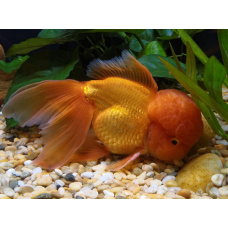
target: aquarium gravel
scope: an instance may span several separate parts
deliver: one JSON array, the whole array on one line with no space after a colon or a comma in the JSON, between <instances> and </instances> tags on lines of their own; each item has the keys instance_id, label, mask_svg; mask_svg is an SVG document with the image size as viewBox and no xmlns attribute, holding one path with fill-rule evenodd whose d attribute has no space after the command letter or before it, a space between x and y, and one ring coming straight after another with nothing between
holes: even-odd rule
<instances>
[{"instance_id":1,"label":"aquarium gravel","mask_svg":"<svg viewBox=\"0 0 228 228\"><path fill-rule=\"evenodd\" d=\"M102 159L93 161L73 163L68 163L58 169L48 171L31 164L34 159L40 154L43 149L43 142L37 126L20 128L19 126L14 127L7 131L5 119L0 111L0 199L205 199L228 198L227 173L228 175L228 151L226 147L228 143L217 135L213 140L214 147L199 149L197 155L207 153L213 153L217 155L221 161L223 166L219 173L215 174L211 177L211 182L207 185L206 192L201 189L195 192L185 189L180 188L176 180L179 171L191 157L187 157L182 160L175 160L168 164L151 157L141 157L121 170L113 172L107 171L94 171L93 167L99 164L109 164L121 158L120 156L110 155ZM218 116L220 122L225 130L228 130L228 125Z\"/></svg>"}]
</instances>

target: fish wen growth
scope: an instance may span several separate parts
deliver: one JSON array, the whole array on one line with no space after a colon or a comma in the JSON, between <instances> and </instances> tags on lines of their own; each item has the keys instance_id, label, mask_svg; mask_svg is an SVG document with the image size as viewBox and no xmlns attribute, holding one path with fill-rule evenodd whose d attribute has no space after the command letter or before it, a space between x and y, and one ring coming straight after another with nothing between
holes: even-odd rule
<instances>
[{"instance_id":1,"label":"fish wen growth","mask_svg":"<svg viewBox=\"0 0 228 228\"><path fill-rule=\"evenodd\" d=\"M39 125L44 141L44 148L39 157L32 162L46 169L56 169L68 161L82 161L98 159L111 153L126 155L124 159L109 165L99 165L99 168L110 170L119 170L141 155L148 154L161 160L166 161L184 158L190 149L200 138L203 133L203 124L200 111L192 99L184 93L174 89L158 90L157 85L148 69L139 62L127 51L123 51L122 56L108 61L95 60L90 63L88 67L87 75L95 80L80 82L73 80L63 80L59 81L49 80L28 85L21 88L13 94L3 108L3 115L8 118L14 118L22 126Z\"/></svg>"}]
</instances>

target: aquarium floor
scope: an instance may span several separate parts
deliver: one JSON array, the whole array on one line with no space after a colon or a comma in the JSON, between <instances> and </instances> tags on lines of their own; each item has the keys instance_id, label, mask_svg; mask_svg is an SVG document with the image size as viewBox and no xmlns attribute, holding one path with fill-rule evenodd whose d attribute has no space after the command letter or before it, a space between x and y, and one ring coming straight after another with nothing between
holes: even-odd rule
<instances>
[{"instance_id":1,"label":"aquarium floor","mask_svg":"<svg viewBox=\"0 0 228 228\"><path fill-rule=\"evenodd\" d=\"M108 164L121 158L117 156L109 156L105 158L94 161L74 163L68 163L58 169L48 171L30 164L40 153L43 149L43 144L38 127L34 126L29 128L25 128L15 127L9 131L5 131L6 126L4 117L0 111L0 198L3 199L186 199L184 198L197 199L227 198L228 191L221 196L218 190L227 185L226 180L226 174L224 174L225 181L220 186L212 185L213 189L210 191L204 192L200 189L196 192L180 188L175 180L176 176L178 172L190 158L179 160L166 164L156 159L149 157L141 157L123 169L115 172L103 171L93 171L93 166L103 163ZM225 167L228 162L228 157L221 155L219 151L217 154ZM214 144L222 144L221 139L219 137L213 139ZM202 149L198 151L203 154L206 149Z\"/></svg>"}]
</instances>

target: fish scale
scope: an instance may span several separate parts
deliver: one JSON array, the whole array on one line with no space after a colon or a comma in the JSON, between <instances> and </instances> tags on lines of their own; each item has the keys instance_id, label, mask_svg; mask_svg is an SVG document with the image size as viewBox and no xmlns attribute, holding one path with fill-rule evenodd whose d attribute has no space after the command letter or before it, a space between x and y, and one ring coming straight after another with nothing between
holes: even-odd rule
<instances>
[{"instance_id":1,"label":"fish scale","mask_svg":"<svg viewBox=\"0 0 228 228\"><path fill-rule=\"evenodd\" d=\"M88 100L94 104L94 114L92 124L93 130L100 141L104 144L107 149L113 153L120 154L130 154L135 151L136 148L143 147L143 144L150 121L147 110L148 109L148 105L153 96L149 89L131 81L124 79L111 77L104 80L87 81L84 92Z\"/></svg>"}]
</instances>

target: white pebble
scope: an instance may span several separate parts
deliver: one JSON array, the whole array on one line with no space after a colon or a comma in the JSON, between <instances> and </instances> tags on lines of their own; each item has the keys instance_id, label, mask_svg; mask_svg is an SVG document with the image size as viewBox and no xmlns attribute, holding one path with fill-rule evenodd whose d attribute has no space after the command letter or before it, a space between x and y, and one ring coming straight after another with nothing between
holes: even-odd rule
<instances>
[{"instance_id":1,"label":"white pebble","mask_svg":"<svg viewBox=\"0 0 228 228\"><path fill-rule=\"evenodd\" d=\"M158 185L156 184L151 185L149 188L148 187L145 191L145 192L150 193L156 193L158 188Z\"/></svg>"},{"instance_id":2,"label":"white pebble","mask_svg":"<svg viewBox=\"0 0 228 228\"><path fill-rule=\"evenodd\" d=\"M24 163L24 165L28 165L32 163L32 161L30 160L26 160Z\"/></svg>"},{"instance_id":3,"label":"white pebble","mask_svg":"<svg viewBox=\"0 0 228 228\"><path fill-rule=\"evenodd\" d=\"M141 195L139 199L150 199L150 198L144 195Z\"/></svg>"},{"instance_id":4,"label":"white pebble","mask_svg":"<svg viewBox=\"0 0 228 228\"><path fill-rule=\"evenodd\" d=\"M221 126L224 131L228 131L228 125L224 125L222 126Z\"/></svg>"},{"instance_id":5,"label":"white pebble","mask_svg":"<svg viewBox=\"0 0 228 228\"><path fill-rule=\"evenodd\" d=\"M225 140L216 140L216 144L222 144L226 146L228 145L228 142Z\"/></svg>"},{"instance_id":6,"label":"white pebble","mask_svg":"<svg viewBox=\"0 0 228 228\"><path fill-rule=\"evenodd\" d=\"M19 180L18 182L18 186L21 187L25 185L24 182Z\"/></svg>"},{"instance_id":7,"label":"white pebble","mask_svg":"<svg viewBox=\"0 0 228 228\"><path fill-rule=\"evenodd\" d=\"M61 186L58 190L58 192L60 195L64 195L65 191L66 190L62 187Z\"/></svg>"},{"instance_id":8,"label":"white pebble","mask_svg":"<svg viewBox=\"0 0 228 228\"><path fill-rule=\"evenodd\" d=\"M111 192L107 190L105 190L102 192L106 195L114 196L114 193Z\"/></svg>"},{"instance_id":9,"label":"white pebble","mask_svg":"<svg viewBox=\"0 0 228 228\"><path fill-rule=\"evenodd\" d=\"M167 187L167 190L175 193L177 193L182 189L179 187Z\"/></svg>"},{"instance_id":10,"label":"white pebble","mask_svg":"<svg viewBox=\"0 0 228 228\"><path fill-rule=\"evenodd\" d=\"M92 172L83 172L82 174L81 172L81 177L84 178L86 178L91 179L94 175L94 173Z\"/></svg>"},{"instance_id":11,"label":"white pebble","mask_svg":"<svg viewBox=\"0 0 228 228\"><path fill-rule=\"evenodd\" d=\"M222 186L223 181L224 179L224 175L220 174L216 174L211 177L211 181L217 186Z\"/></svg>"},{"instance_id":12,"label":"white pebble","mask_svg":"<svg viewBox=\"0 0 228 228\"><path fill-rule=\"evenodd\" d=\"M90 188L85 186L86 187L81 188L80 191L81 192L83 192L86 196L86 192L87 192L91 190Z\"/></svg>"},{"instance_id":13,"label":"white pebble","mask_svg":"<svg viewBox=\"0 0 228 228\"><path fill-rule=\"evenodd\" d=\"M160 186L159 186L157 190L157 194L161 194L164 195L167 191L167 187L166 187L162 185Z\"/></svg>"},{"instance_id":14,"label":"white pebble","mask_svg":"<svg viewBox=\"0 0 228 228\"><path fill-rule=\"evenodd\" d=\"M66 184L61 180L56 180L55 183L56 185L60 185L62 187Z\"/></svg>"},{"instance_id":15,"label":"white pebble","mask_svg":"<svg viewBox=\"0 0 228 228\"><path fill-rule=\"evenodd\" d=\"M107 180L113 180L114 178L114 177L113 173L109 172L105 172L107 173L103 173L103 174L100 178L99 176L99 180L102 180L104 182Z\"/></svg>"},{"instance_id":16,"label":"white pebble","mask_svg":"<svg viewBox=\"0 0 228 228\"><path fill-rule=\"evenodd\" d=\"M164 178L162 181L163 185L166 181L171 180L175 180L175 176L170 175L165 177Z\"/></svg>"},{"instance_id":17,"label":"white pebble","mask_svg":"<svg viewBox=\"0 0 228 228\"><path fill-rule=\"evenodd\" d=\"M11 168L7 170L6 173L7 174L11 174L16 170L12 168Z\"/></svg>"},{"instance_id":18,"label":"white pebble","mask_svg":"<svg viewBox=\"0 0 228 228\"><path fill-rule=\"evenodd\" d=\"M217 135L215 135L215 139L220 140L222 139L222 137Z\"/></svg>"},{"instance_id":19,"label":"white pebble","mask_svg":"<svg viewBox=\"0 0 228 228\"><path fill-rule=\"evenodd\" d=\"M33 175L34 174L37 174L42 173L42 169L39 167L38 167L32 170Z\"/></svg>"},{"instance_id":20,"label":"white pebble","mask_svg":"<svg viewBox=\"0 0 228 228\"><path fill-rule=\"evenodd\" d=\"M166 197L173 199L174 198L176 194L172 191L167 191L165 194Z\"/></svg>"},{"instance_id":21,"label":"white pebble","mask_svg":"<svg viewBox=\"0 0 228 228\"><path fill-rule=\"evenodd\" d=\"M89 197L93 199L96 199L98 195L98 192L94 190L89 190L85 192L85 194L88 198Z\"/></svg>"},{"instance_id":22,"label":"white pebble","mask_svg":"<svg viewBox=\"0 0 228 228\"><path fill-rule=\"evenodd\" d=\"M13 197L15 193L15 191L9 187L7 187L3 189L5 195L9 197Z\"/></svg>"},{"instance_id":23,"label":"white pebble","mask_svg":"<svg viewBox=\"0 0 228 228\"><path fill-rule=\"evenodd\" d=\"M220 195L227 196L228 194L228 187L226 186L224 186L220 188L219 187L218 191Z\"/></svg>"},{"instance_id":24,"label":"white pebble","mask_svg":"<svg viewBox=\"0 0 228 228\"><path fill-rule=\"evenodd\" d=\"M219 191L217 187L214 187L210 189L211 192L218 197L220 197L220 195Z\"/></svg>"},{"instance_id":25,"label":"white pebble","mask_svg":"<svg viewBox=\"0 0 228 228\"><path fill-rule=\"evenodd\" d=\"M54 170L57 175L61 177L63 174L63 173L60 169L56 169Z\"/></svg>"},{"instance_id":26,"label":"white pebble","mask_svg":"<svg viewBox=\"0 0 228 228\"><path fill-rule=\"evenodd\" d=\"M162 185L162 181L155 179L156 180L152 180L149 182L150 186L155 184L159 186Z\"/></svg>"}]
</instances>

